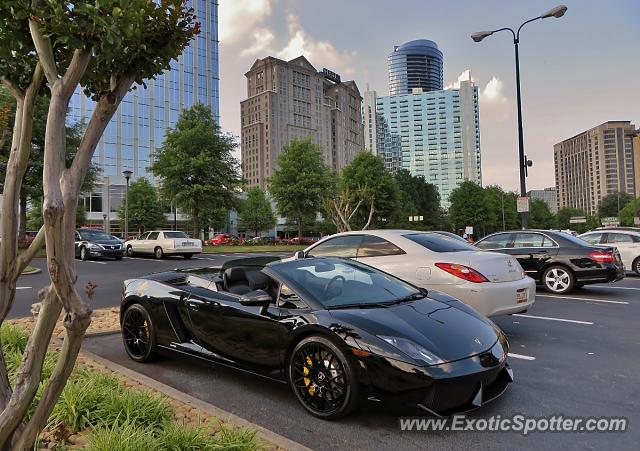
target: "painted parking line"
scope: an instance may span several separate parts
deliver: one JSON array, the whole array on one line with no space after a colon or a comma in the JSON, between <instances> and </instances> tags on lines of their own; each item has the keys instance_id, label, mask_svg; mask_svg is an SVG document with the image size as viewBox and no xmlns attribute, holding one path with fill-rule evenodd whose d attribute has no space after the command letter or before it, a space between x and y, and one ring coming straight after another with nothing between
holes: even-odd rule
<instances>
[{"instance_id":1,"label":"painted parking line","mask_svg":"<svg viewBox=\"0 0 640 451\"><path fill-rule=\"evenodd\" d=\"M593 322L591 322L575 320L560 318L547 317L530 315L522 314L512 314L512 316L527 318L545 320L563 322L578 324L587 325L593 325Z\"/></svg>"},{"instance_id":2,"label":"painted parking line","mask_svg":"<svg viewBox=\"0 0 640 451\"><path fill-rule=\"evenodd\" d=\"M575 300L592 302L599 303L617 304L628 305L629 303L625 301L616 301L610 300L596 299L580 297L563 296L553 295L536 295L536 297L547 298L566 300Z\"/></svg>"},{"instance_id":3,"label":"painted parking line","mask_svg":"<svg viewBox=\"0 0 640 451\"><path fill-rule=\"evenodd\" d=\"M524 360L531 361L535 360L536 358L532 356L523 355L514 353L508 353L508 356L512 358L520 359Z\"/></svg>"},{"instance_id":4,"label":"painted parking line","mask_svg":"<svg viewBox=\"0 0 640 451\"><path fill-rule=\"evenodd\" d=\"M592 285L589 287L594 288L610 289L625 290L631 290L640 291L640 288L626 287L603 286L601 286L603 285Z\"/></svg>"},{"instance_id":5,"label":"painted parking line","mask_svg":"<svg viewBox=\"0 0 640 451\"><path fill-rule=\"evenodd\" d=\"M86 260L85 263L90 263L106 265L108 263L100 261Z\"/></svg>"},{"instance_id":6,"label":"painted parking line","mask_svg":"<svg viewBox=\"0 0 640 451\"><path fill-rule=\"evenodd\" d=\"M15 288L17 289L15 290L19 290L32 289L32 287L26 286L20 286Z\"/></svg>"}]
</instances>

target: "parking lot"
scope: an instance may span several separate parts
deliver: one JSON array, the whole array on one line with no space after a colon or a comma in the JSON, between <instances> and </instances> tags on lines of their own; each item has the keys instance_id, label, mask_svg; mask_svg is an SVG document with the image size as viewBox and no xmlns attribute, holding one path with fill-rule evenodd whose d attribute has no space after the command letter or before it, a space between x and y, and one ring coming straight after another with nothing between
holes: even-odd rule
<instances>
[{"instance_id":1,"label":"parking lot","mask_svg":"<svg viewBox=\"0 0 640 451\"><path fill-rule=\"evenodd\" d=\"M389 411L385 406L372 403L364 405L357 414L338 422L325 422L306 414L298 404L287 386L227 368L171 356L164 357L152 364L137 364L127 358L118 335L90 338L85 341L86 349L158 380L315 449L351 448L356 449L453 449L476 447L492 449L634 449L640 440L637 424L640 418L640 339L637 322L640 315L640 277L629 276L621 282L586 287L565 296L551 295L539 290L533 309L525 314L497 318L496 322L508 335L510 343L510 363L515 373L515 381L502 398L472 413L473 418L487 418L493 415L509 416L519 414L538 417L554 415L596 417L605 416L627 417L630 423L626 433L533 433L525 437L518 433L460 432L400 432L398 417L420 414L414 411ZM94 302L94 308L118 305L122 280L142 274L178 267L215 266L236 255L203 255L189 262L178 258L159 261L151 259L126 259L121 262L78 262L79 287L92 280L99 285ZM22 277L12 316L27 315L37 289L47 283L47 274ZM36 260L35 266L44 267L44 260Z\"/></svg>"}]
</instances>

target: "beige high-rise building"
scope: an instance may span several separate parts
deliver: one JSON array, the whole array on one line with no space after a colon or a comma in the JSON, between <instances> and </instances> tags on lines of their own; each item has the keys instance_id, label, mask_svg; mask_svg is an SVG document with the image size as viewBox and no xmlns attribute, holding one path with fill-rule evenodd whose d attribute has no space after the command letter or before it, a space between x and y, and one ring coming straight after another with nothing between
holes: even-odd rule
<instances>
[{"instance_id":1,"label":"beige high-rise building","mask_svg":"<svg viewBox=\"0 0 640 451\"><path fill-rule=\"evenodd\" d=\"M636 198L640 197L640 129L637 129L633 135L632 140L632 145L634 157L635 181L635 186L636 190L635 195Z\"/></svg>"},{"instance_id":2,"label":"beige high-rise building","mask_svg":"<svg viewBox=\"0 0 640 451\"><path fill-rule=\"evenodd\" d=\"M259 186L264 189L268 189L268 180L276 169L277 158L283 146L295 139L309 138L323 149L325 164L337 171L342 170L363 148L362 97L354 81L341 82L340 76L326 69L319 73L303 55L287 62L270 56L256 61L245 75L247 82L247 99L241 102L241 152L242 174L249 187Z\"/></svg>"},{"instance_id":3,"label":"beige high-rise building","mask_svg":"<svg viewBox=\"0 0 640 451\"><path fill-rule=\"evenodd\" d=\"M582 209L589 214L595 214L601 199L608 194L620 191L635 194L638 170L634 171L634 159L631 133L636 129L630 121L609 121L554 145L555 176L557 191L558 208L572 207Z\"/></svg>"}]
</instances>

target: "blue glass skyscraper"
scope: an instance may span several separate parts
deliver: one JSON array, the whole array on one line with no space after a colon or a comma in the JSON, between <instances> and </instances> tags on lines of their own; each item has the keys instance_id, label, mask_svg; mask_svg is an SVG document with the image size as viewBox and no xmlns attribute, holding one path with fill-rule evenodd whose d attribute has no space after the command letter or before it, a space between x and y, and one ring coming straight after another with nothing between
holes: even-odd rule
<instances>
[{"instance_id":1,"label":"blue glass skyscraper","mask_svg":"<svg viewBox=\"0 0 640 451\"><path fill-rule=\"evenodd\" d=\"M128 170L133 172L132 180L141 177L147 177L153 181L148 169L154 151L161 146L167 129L174 126L182 109L189 108L196 103L201 103L209 106L217 120L219 120L219 71L218 48L218 0L189 0L187 4L194 8L197 19L201 25L201 30L179 58L171 63L171 69L161 74L154 80L147 81L147 88L140 86L127 94L107 128L96 150L93 161L101 169L103 177L90 195L86 197L84 203L90 223L102 225L106 215L107 223L111 222L111 230L118 230L118 212L123 195L125 182L122 172ZM77 90L72 97L67 122L74 123L83 120L88 121L96 104Z\"/></svg>"},{"instance_id":2,"label":"blue glass skyscraper","mask_svg":"<svg viewBox=\"0 0 640 451\"><path fill-rule=\"evenodd\" d=\"M393 51L388 57L389 85L389 95L410 94L414 88L420 88L425 92L443 89L443 55L435 42L424 39L411 41L395 47Z\"/></svg>"}]
</instances>

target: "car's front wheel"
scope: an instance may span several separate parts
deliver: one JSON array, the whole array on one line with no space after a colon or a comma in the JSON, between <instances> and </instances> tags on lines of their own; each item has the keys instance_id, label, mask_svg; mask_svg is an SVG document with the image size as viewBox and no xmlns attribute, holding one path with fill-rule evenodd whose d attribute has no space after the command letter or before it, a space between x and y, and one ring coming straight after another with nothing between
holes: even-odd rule
<instances>
[{"instance_id":1,"label":"car's front wheel","mask_svg":"<svg viewBox=\"0 0 640 451\"><path fill-rule=\"evenodd\" d=\"M310 336L298 343L292 353L288 365L288 378L295 395L304 408L316 417L329 420L334 420L349 414L357 407L359 391L359 385L353 365L349 357L329 339L319 336Z\"/></svg>"},{"instance_id":2,"label":"car's front wheel","mask_svg":"<svg viewBox=\"0 0 640 451\"><path fill-rule=\"evenodd\" d=\"M87 248L83 246L83 247L80 248L80 259L84 261L88 260L89 256L89 252Z\"/></svg>"},{"instance_id":3,"label":"car's front wheel","mask_svg":"<svg viewBox=\"0 0 640 451\"><path fill-rule=\"evenodd\" d=\"M640 257L638 257L633 261L632 266L632 270L638 275L640 275Z\"/></svg>"},{"instance_id":4,"label":"car's front wheel","mask_svg":"<svg viewBox=\"0 0 640 451\"><path fill-rule=\"evenodd\" d=\"M122 335L125 349L130 358L139 362L146 362L151 360L155 357L156 351L156 334L155 327L147 310L141 304L131 304L124 313L122 324Z\"/></svg>"},{"instance_id":5,"label":"car's front wheel","mask_svg":"<svg viewBox=\"0 0 640 451\"><path fill-rule=\"evenodd\" d=\"M155 258L157 259L161 259L165 256L164 255L163 251L161 247L156 247L154 251Z\"/></svg>"},{"instance_id":6,"label":"car's front wheel","mask_svg":"<svg viewBox=\"0 0 640 451\"><path fill-rule=\"evenodd\" d=\"M569 292L574 288L575 278L571 270L561 266L551 266L545 270L542 280L544 287L549 291L556 294L563 294Z\"/></svg>"},{"instance_id":7,"label":"car's front wheel","mask_svg":"<svg viewBox=\"0 0 640 451\"><path fill-rule=\"evenodd\" d=\"M131 245L128 245L126 249L126 255L129 257L133 257L134 253L133 249Z\"/></svg>"}]
</instances>

